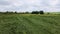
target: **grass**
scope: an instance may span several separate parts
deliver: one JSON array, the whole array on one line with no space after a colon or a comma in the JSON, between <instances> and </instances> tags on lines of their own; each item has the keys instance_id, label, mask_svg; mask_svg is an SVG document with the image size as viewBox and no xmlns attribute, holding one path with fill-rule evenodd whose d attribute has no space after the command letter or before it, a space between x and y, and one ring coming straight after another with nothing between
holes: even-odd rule
<instances>
[{"instance_id":1,"label":"grass","mask_svg":"<svg viewBox=\"0 0 60 34\"><path fill-rule=\"evenodd\" d=\"M60 15L40 15L32 14L34 15L30 14L0 14L0 34L60 34Z\"/></svg>"}]
</instances>

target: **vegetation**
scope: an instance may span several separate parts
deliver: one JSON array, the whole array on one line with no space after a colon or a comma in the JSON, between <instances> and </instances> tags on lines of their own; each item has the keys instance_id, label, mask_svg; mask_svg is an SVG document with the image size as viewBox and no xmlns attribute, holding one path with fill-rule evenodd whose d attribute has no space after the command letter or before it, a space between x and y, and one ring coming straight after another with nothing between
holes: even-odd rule
<instances>
[{"instance_id":1,"label":"vegetation","mask_svg":"<svg viewBox=\"0 0 60 34\"><path fill-rule=\"evenodd\" d=\"M32 14L39 14L39 12L37 11L32 11L31 15Z\"/></svg>"},{"instance_id":2,"label":"vegetation","mask_svg":"<svg viewBox=\"0 0 60 34\"><path fill-rule=\"evenodd\" d=\"M40 14L44 14L44 11L40 11Z\"/></svg>"},{"instance_id":3,"label":"vegetation","mask_svg":"<svg viewBox=\"0 0 60 34\"><path fill-rule=\"evenodd\" d=\"M44 11L32 11L31 13L27 11L28 12L19 12L19 14L44 14ZM9 14L13 14L11 13L17 14L18 12L17 11L13 12L14 11L7 11L5 12L0 12L0 13Z\"/></svg>"},{"instance_id":4,"label":"vegetation","mask_svg":"<svg viewBox=\"0 0 60 34\"><path fill-rule=\"evenodd\" d=\"M0 34L60 34L60 15L54 15L56 14L49 15L51 14L47 15L43 14L45 15L36 14L38 15L34 14L0 14Z\"/></svg>"},{"instance_id":5,"label":"vegetation","mask_svg":"<svg viewBox=\"0 0 60 34\"><path fill-rule=\"evenodd\" d=\"M44 11L32 11L31 15L32 14L44 14Z\"/></svg>"}]
</instances>

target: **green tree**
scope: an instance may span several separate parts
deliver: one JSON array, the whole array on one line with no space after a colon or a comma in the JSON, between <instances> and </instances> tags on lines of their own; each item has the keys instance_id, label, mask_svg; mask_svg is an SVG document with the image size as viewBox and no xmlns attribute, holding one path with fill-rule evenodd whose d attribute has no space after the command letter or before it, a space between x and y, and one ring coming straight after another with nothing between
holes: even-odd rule
<instances>
[{"instance_id":1,"label":"green tree","mask_svg":"<svg viewBox=\"0 0 60 34\"><path fill-rule=\"evenodd\" d=\"M39 12L37 11L32 11L31 15L32 14L39 14Z\"/></svg>"},{"instance_id":2,"label":"green tree","mask_svg":"<svg viewBox=\"0 0 60 34\"><path fill-rule=\"evenodd\" d=\"M44 14L44 11L40 11L40 14Z\"/></svg>"}]
</instances>

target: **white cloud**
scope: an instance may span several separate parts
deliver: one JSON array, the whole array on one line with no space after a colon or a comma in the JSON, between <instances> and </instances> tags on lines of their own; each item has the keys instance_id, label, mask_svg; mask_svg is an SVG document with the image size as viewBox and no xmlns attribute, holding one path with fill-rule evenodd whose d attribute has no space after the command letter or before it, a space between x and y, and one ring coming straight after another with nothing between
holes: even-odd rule
<instances>
[{"instance_id":1,"label":"white cloud","mask_svg":"<svg viewBox=\"0 0 60 34\"><path fill-rule=\"evenodd\" d=\"M52 11L60 11L60 0L0 0L0 9L1 11L5 10L3 11L7 10L11 10L24 11L28 11L39 10Z\"/></svg>"},{"instance_id":2,"label":"white cloud","mask_svg":"<svg viewBox=\"0 0 60 34\"><path fill-rule=\"evenodd\" d=\"M49 5L54 6L58 3L58 0L49 0L48 3L49 1Z\"/></svg>"}]
</instances>

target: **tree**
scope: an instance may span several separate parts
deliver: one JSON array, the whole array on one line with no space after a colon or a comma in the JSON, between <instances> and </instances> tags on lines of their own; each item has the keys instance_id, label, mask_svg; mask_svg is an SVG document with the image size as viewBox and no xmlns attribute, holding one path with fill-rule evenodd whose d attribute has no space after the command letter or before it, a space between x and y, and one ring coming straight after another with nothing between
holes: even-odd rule
<instances>
[{"instance_id":1,"label":"tree","mask_svg":"<svg viewBox=\"0 0 60 34\"><path fill-rule=\"evenodd\" d=\"M31 15L32 14L39 14L39 12L37 11L32 11Z\"/></svg>"},{"instance_id":2,"label":"tree","mask_svg":"<svg viewBox=\"0 0 60 34\"><path fill-rule=\"evenodd\" d=\"M17 11L14 12L17 14Z\"/></svg>"},{"instance_id":3,"label":"tree","mask_svg":"<svg viewBox=\"0 0 60 34\"><path fill-rule=\"evenodd\" d=\"M40 14L44 14L44 11L40 11Z\"/></svg>"}]
</instances>

